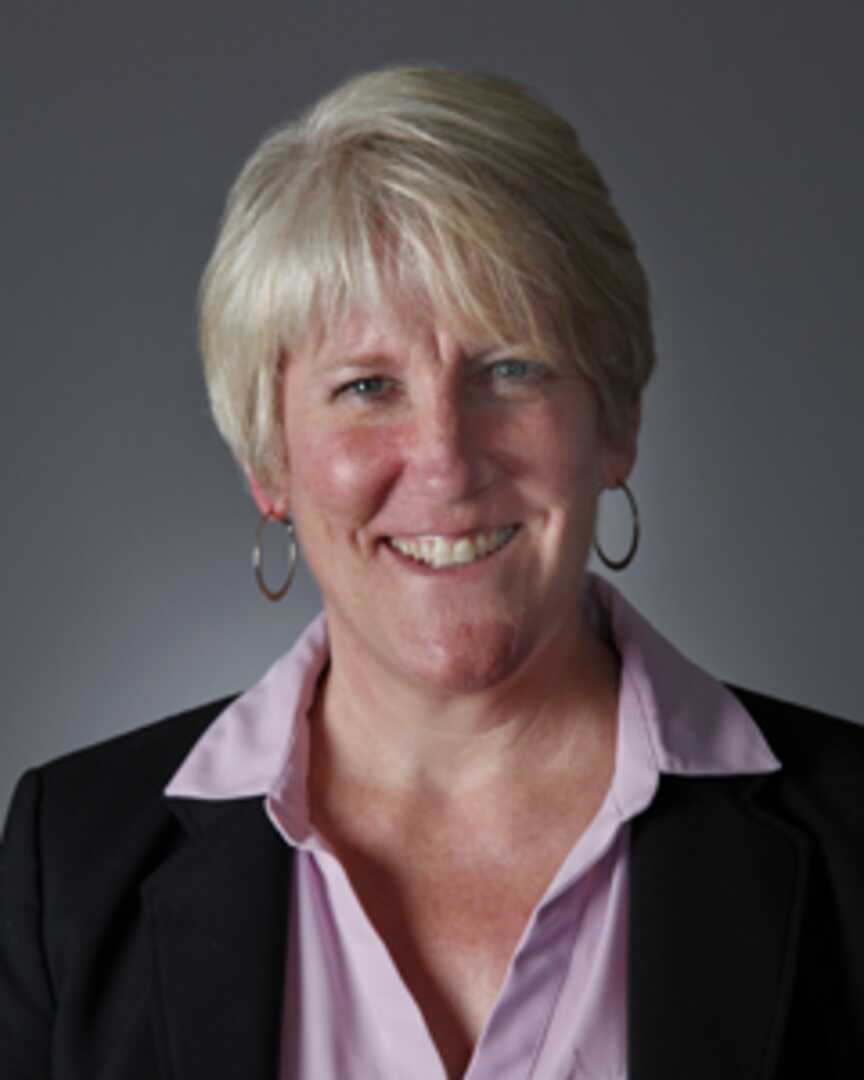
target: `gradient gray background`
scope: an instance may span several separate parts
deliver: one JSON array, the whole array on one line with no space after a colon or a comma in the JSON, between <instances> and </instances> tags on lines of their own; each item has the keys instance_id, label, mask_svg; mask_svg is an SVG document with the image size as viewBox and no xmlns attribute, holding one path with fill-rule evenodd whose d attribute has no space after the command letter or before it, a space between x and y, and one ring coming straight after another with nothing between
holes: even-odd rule
<instances>
[{"instance_id":1,"label":"gradient gray background","mask_svg":"<svg viewBox=\"0 0 864 1080\"><path fill-rule=\"evenodd\" d=\"M2 567L5 608L0 803L25 766L250 683L283 651L316 606L314 589L305 577L283 605L271 609L252 587L248 559L256 516L208 418L195 349L194 306L198 278L212 241L226 188L261 133L352 72L397 61L416 60L495 70L526 81L573 120L607 176L642 249L655 289L660 367L647 399L640 461L633 481L645 522L638 562L617 583L686 652L721 677L860 720L861 557L862 251L864 10L859 2L608 0L573 2L374 3L183 0L57 2L6 0L2 16L3 186L4 517ZM609 548L619 522L605 520Z\"/></svg>"}]
</instances>

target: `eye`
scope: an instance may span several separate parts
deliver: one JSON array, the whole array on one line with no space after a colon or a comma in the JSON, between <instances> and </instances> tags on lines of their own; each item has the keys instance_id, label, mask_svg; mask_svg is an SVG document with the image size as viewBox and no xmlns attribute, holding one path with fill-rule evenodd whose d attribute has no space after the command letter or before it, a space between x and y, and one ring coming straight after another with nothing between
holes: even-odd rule
<instances>
[{"instance_id":1,"label":"eye","mask_svg":"<svg viewBox=\"0 0 864 1080\"><path fill-rule=\"evenodd\" d=\"M366 376L351 381L337 388L335 397L351 397L362 400L370 400L384 396L392 387L390 381L381 376Z\"/></svg>"},{"instance_id":2,"label":"eye","mask_svg":"<svg viewBox=\"0 0 864 1080\"><path fill-rule=\"evenodd\" d=\"M484 376L499 393L518 393L539 391L553 373L553 369L545 362L515 357L504 357L488 364L484 370Z\"/></svg>"},{"instance_id":3,"label":"eye","mask_svg":"<svg viewBox=\"0 0 864 1080\"><path fill-rule=\"evenodd\" d=\"M490 369L493 375L497 378L516 381L523 380L537 373L535 369L540 366L525 360L508 358L496 361L492 364Z\"/></svg>"}]
</instances>

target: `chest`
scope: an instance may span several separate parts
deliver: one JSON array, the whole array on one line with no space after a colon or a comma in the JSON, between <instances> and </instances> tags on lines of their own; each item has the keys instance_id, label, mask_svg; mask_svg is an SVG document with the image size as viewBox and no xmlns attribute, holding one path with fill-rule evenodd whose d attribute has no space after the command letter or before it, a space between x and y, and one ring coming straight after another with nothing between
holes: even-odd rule
<instances>
[{"instance_id":1,"label":"chest","mask_svg":"<svg viewBox=\"0 0 864 1080\"><path fill-rule=\"evenodd\" d=\"M399 976L418 1007L449 1076L461 1077L501 991L511 962L532 914L573 843L571 832L549 830L530 845L525 837L510 850L480 843L467 829L462 835L414 832L412 843L363 843L357 839L329 839L369 920L386 947Z\"/></svg>"},{"instance_id":2,"label":"chest","mask_svg":"<svg viewBox=\"0 0 864 1080\"><path fill-rule=\"evenodd\" d=\"M467 865L459 856L424 858L423 852L415 852L413 861L398 859L381 862L355 855L347 860L346 870L367 915L386 944L400 973L415 996L428 1002L431 995L439 992L461 1018L461 1023L477 1036L492 1006L518 942L556 867L542 860L524 866L495 864Z\"/></svg>"}]
</instances>

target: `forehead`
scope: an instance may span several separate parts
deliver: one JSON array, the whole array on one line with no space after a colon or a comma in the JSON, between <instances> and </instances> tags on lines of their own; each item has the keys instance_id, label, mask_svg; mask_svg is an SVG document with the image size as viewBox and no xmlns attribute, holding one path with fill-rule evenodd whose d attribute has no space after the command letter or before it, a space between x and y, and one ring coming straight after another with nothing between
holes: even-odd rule
<instances>
[{"instance_id":1,"label":"forehead","mask_svg":"<svg viewBox=\"0 0 864 1080\"><path fill-rule=\"evenodd\" d=\"M436 314L426 305L404 301L393 301L376 304L359 304L352 306L344 317L331 327L321 329L297 351L307 359L317 364L373 355L387 355L412 347L426 345L433 347L445 341L465 352L483 352L507 343L504 336L493 336L491 332L453 314Z\"/></svg>"}]
</instances>

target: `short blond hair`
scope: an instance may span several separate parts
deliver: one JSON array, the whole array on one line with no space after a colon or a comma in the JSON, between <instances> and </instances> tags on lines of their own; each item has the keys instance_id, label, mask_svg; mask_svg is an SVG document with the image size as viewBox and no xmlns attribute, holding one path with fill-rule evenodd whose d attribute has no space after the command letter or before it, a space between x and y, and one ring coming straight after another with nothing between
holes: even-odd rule
<instances>
[{"instance_id":1,"label":"short blond hair","mask_svg":"<svg viewBox=\"0 0 864 1080\"><path fill-rule=\"evenodd\" d=\"M200 338L210 399L217 425L241 466L274 491L285 459L279 393L281 367L296 349L340 322L352 305L408 294L444 317L478 325L503 344L519 341L541 350L566 351L597 389L605 432L623 438L632 430L642 390L655 362L648 284L631 236L612 204L608 188L570 125L521 86L498 76L462 73L434 67L400 67L359 75L335 90L297 120L269 135L249 159L231 190L221 230L202 282Z\"/></svg>"}]
</instances>

